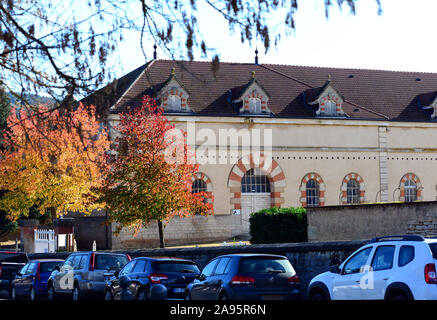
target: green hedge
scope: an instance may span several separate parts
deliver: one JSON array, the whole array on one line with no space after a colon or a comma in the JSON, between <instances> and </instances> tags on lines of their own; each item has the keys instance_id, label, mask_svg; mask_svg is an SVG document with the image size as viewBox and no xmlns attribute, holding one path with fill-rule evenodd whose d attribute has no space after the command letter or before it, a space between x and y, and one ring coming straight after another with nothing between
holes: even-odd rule
<instances>
[{"instance_id":1,"label":"green hedge","mask_svg":"<svg viewBox=\"0 0 437 320\"><path fill-rule=\"evenodd\" d=\"M305 242L308 240L307 231L307 216L305 208L300 207L296 208L271 208L261 210L250 215L250 227L251 243L255 244L264 243L276 243L299 242Z\"/></svg>"}]
</instances>

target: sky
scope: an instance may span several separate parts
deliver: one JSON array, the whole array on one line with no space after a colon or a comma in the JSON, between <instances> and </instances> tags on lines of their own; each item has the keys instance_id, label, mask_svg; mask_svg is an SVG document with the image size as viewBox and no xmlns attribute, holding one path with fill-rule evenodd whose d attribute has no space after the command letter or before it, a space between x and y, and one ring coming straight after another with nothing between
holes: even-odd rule
<instances>
[{"instance_id":1,"label":"sky","mask_svg":"<svg viewBox=\"0 0 437 320\"><path fill-rule=\"evenodd\" d=\"M326 20L324 0L300 0L298 10L295 16L296 30L287 37L283 37L277 47L273 47L265 53L261 42L241 43L239 33L231 35L227 24L221 16L199 0L199 29L206 39L208 47L214 48L208 58L202 58L200 54L195 54L195 60L210 60L213 53L218 53L221 62L254 62L254 48L258 47L259 62L263 64L278 64L389 70L424 72L437 72L436 46L437 20L434 15L437 11L437 0L381 0L382 14L378 16L378 6L375 0L356 0L356 15L351 14L348 6L344 4L341 11L334 0L329 12L329 18ZM144 64L144 58L141 52L137 35L126 36L126 43L120 48L119 55L122 61L118 74L120 76ZM143 44L151 58L153 50L153 41L148 41ZM280 19L272 14L271 23L281 28ZM158 58L169 59L162 50L158 49Z\"/></svg>"}]
</instances>

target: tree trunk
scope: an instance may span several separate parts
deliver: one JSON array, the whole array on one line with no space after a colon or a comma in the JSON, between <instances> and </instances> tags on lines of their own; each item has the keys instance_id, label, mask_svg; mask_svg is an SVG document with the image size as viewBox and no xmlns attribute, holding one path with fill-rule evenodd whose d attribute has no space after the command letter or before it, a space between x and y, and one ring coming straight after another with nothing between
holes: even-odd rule
<instances>
[{"instance_id":1,"label":"tree trunk","mask_svg":"<svg viewBox=\"0 0 437 320\"><path fill-rule=\"evenodd\" d=\"M158 222L159 236L160 244L160 248L165 248L164 236L162 220L157 220Z\"/></svg>"}]
</instances>

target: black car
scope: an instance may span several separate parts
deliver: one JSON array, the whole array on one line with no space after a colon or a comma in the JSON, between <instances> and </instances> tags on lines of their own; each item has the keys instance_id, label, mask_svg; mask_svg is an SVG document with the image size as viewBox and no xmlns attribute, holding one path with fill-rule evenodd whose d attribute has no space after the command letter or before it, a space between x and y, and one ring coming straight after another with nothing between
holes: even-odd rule
<instances>
[{"instance_id":1,"label":"black car","mask_svg":"<svg viewBox=\"0 0 437 320\"><path fill-rule=\"evenodd\" d=\"M10 294L11 286L12 282L19 271L29 260L27 254L23 252L0 251L0 291L5 290Z\"/></svg>"},{"instance_id":2,"label":"black car","mask_svg":"<svg viewBox=\"0 0 437 320\"><path fill-rule=\"evenodd\" d=\"M167 298L172 299L183 299L186 286L199 276L200 271L193 261L184 259L166 258L158 258L140 257L134 259L107 281L105 292L105 300L120 300L121 287L119 277L126 276L130 284L129 289L132 294L132 299L146 300L151 298L150 289L155 284L161 284L167 288Z\"/></svg>"},{"instance_id":3,"label":"black car","mask_svg":"<svg viewBox=\"0 0 437 320\"><path fill-rule=\"evenodd\" d=\"M285 256L266 254L231 254L217 257L207 264L197 279L192 283L188 285L185 294L185 300L289 300L301 298L300 287L300 280L292 266Z\"/></svg>"}]
</instances>

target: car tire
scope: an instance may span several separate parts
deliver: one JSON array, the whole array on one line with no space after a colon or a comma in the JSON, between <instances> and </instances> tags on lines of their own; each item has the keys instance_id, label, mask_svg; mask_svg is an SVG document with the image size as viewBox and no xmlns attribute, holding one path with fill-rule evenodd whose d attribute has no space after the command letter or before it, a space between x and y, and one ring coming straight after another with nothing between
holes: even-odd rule
<instances>
[{"instance_id":1,"label":"car tire","mask_svg":"<svg viewBox=\"0 0 437 320\"><path fill-rule=\"evenodd\" d=\"M76 283L75 282L74 287L72 293L72 300L74 301L78 301L82 299L82 296L81 291L78 284Z\"/></svg>"},{"instance_id":2,"label":"car tire","mask_svg":"<svg viewBox=\"0 0 437 320\"><path fill-rule=\"evenodd\" d=\"M315 293L310 296L310 300L315 301L319 301L328 300L324 293L321 292L317 292Z\"/></svg>"},{"instance_id":3,"label":"car tire","mask_svg":"<svg viewBox=\"0 0 437 320\"><path fill-rule=\"evenodd\" d=\"M50 283L48 284L47 299L52 301L57 300L57 295L54 289L53 284Z\"/></svg>"},{"instance_id":4,"label":"car tire","mask_svg":"<svg viewBox=\"0 0 437 320\"><path fill-rule=\"evenodd\" d=\"M184 300L188 300L186 301L191 300L192 300L190 292L187 291L186 293L185 291Z\"/></svg>"},{"instance_id":5,"label":"car tire","mask_svg":"<svg viewBox=\"0 0 437 320\"><path fill-rule=\"evenodd\" d=\"M137 294L137 300L141 301L148 300L147 295L146 289L145 288L141 288L141 290L140 288Z\"/></svg>"},{"instance_id":6,"label":"car tire","mask_svg":"<svg viewBox=\"0 0 437 320\"><path fill-rule=\"evenodd\" d=\"M219 296L219 300L221 301L225 301L230 299L229 298L227 294L225 293L227 292L221 292Z\"/></svg>"},{"instance_id":7,"label":"car tire","mask_svg":"<svg viewBox=\"0 0 437 320\"><path fill-rule=\"evenodd\" d=\"M395 294L389 298L391 299L389 300L408 300L406 296L402 294Z\"/></svg>"},{"instance_id":8,"label":"car tire","mask_svg":"<svg viewBox=\"0 0 437 320\"><path fill-rule=\"evenodd\" d=\"M12 286L10 290L10 298L13 300L18 300L18 298L16 294L16 291L14 286Z\"/></svg>"},{"instance_id":9,"label":"car tire","mask_svg":"<svg viewBox=\"0 0 437 320\"><path fill-rule=\"evenodd\" d=\"M113 300L113 297L111 292L110 289L106 289L104 295L104 300L109 301Z\"/></svg>"}]
</instances>

